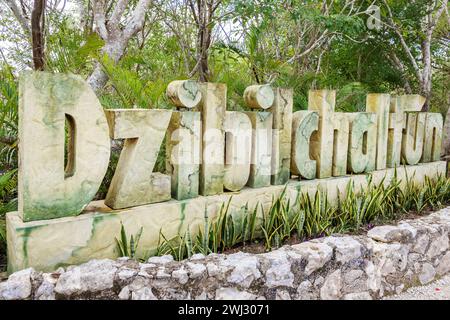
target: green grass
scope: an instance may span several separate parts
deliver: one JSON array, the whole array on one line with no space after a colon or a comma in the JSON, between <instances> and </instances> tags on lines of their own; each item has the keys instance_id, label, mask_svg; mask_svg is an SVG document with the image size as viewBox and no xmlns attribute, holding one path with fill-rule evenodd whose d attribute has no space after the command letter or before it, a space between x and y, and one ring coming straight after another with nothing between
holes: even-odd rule
<instances>
[{"instance_id":1,"label":"green grass","mask_svg":"<svg viewBox=\"0 0 450 320\"><path fill-rule=\"evenodd\" d=\"M229 203L223 204L217 217L211 220L205 215L204 225L197 231L194 236L188 225L186 232L169 239L160 231L160 240L155 255L172 254L176 260L186 259L196 253L201 253L205 254L222 252L240 245L244 246L257 240L263 241L266 251L281 246L293 236L302 241L307 239L339 233L348 233L355 232L373 224L392 222L411 212L421 214L428 209L436 210L450 203L450 180L443 176L432 179L426 177L422 186L407 177L403 184L397 178L396 174L387 186L384 185L384 180L377 184L373 183L371 176L369 176L368 186L363 192L356 192L354 184L350 182L346 188L345 196L339 197L335 205L331 205L325 193L317 191L313 196L301 192L293 203L287 199L285 189L279 197L272 200L271 208L264 215L262 206L257 206L252 212L246 207L241 208L240 212L231 213L229 209Z\"/></svg>"}]
</instances>

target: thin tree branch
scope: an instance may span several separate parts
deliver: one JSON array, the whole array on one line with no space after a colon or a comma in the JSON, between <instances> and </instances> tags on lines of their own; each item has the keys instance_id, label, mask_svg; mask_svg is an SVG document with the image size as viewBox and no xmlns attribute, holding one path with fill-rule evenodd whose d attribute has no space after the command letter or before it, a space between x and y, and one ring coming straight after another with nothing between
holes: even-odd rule
<instances>
[{"instance_id":1,"label":"thin tree branch","mask_svg":"<svg viewBox=\"0 0 450 320\"><path fill-rule=\"evenodd\" d=\"M13 13L26 35L29 36L31 35L31 28L29 22L29 18L24 14L24 10L19 9L19 8L14 0L1 0L4 1Z\"/></svg>"}]
</instances>

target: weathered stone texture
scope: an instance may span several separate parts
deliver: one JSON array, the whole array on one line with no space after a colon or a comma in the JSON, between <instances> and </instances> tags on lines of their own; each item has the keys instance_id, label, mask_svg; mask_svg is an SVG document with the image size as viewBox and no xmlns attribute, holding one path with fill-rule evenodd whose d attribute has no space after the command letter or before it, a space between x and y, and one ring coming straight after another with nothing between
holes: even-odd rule
<instances>
[{"instance_id":1,"label":"weathered stone texture","mask_svg":"<svg viewBox=\"0 0 450 320\"><path fill-rule=\"evenodd\" d=\"M414 220L405 220L396 225L375 227L365 236L335 235L281 248L264 254L252 254L240 252L229 254L211 254L207 256L197 254L186 260L177 263L171 256L153 257L142 264L128 258L92 260L85 264L59 269L51 273L42 273L30 268L12 274L7 281L0 283L0 299L108 299L135 300L178 299L256 300L265 299L324 299L369 300L400 292L413 285L426 284L449 272L450 251L448 246L450 229L450 206L428 216ZM416 248L423 246L422 236L427 236L430 244L418 254Z\"/></svg>"},{"instance_id":2,"label":"weathered stone texture","mask_svg":"<svg viewBox=\"0 0 450 320\"><path fill-rule=\"evenodd\" d=\"M226 104L227 88L225 84L215 83L201 83L200 88L202 98L199 106L202 116L202 156L200 168L200 194L206 196L219 194L223 192L224 167L225 138L225 134L223 129L226 110Z\"/></svg>"},{"instance_id":3,"label":"weathered stone texture","mask_svg":"<svg viewBox=\"0 0 450 320\"><path fill-rule=\"evenodd\" d=\"M319 116L317 112L307 111L298 111L293 114L292 131L292 149L291 168L292 174L299 175L306 179L314 179L316 176L317 167L316 160L310 158L310 143L312 134L317 133L319 122Z\"/></svg>"},{"instance_id":4,"label":"weathered stone texture","mask_svg":"<svg viewBox=\"0 0 450 320\"><path fill-rule=\"evenodd\" d=\"M310 90L308 96L308 110L317 112L319 115L319 128L318 133L312 136L310 153L317 162L317 172L316 174L317 178L326 178L332 176L333 137L334 126L333 125L333 118L335 107L336 91L332 90Z\"/></svg>"},{"instance_id":5,"label":"weathered stone texture","mask_svg":"<svg viewBox=\"0 0 450 320\"><path fill-rule=\"evenodd\" d=\"M292 144L291 142L293 99L293 91L290 89L275 88L275 98L272 106L269 110L273 113L272 138L271 173L271 185L282 185L289 181L290 175L291 149Z\"/></svg>"},{"instance_id":6,"label":"weathered stone texture","mask_svg":"<svg viewBox=\"0 0 450 320\"><path fill-rule=\"evenodd\" d=\"M225 134L225 156L224 179L224 188L230 191L239 191L246 185L250 175L251 156L252 144L252 124L249 118L245 113L233 111L226 111L224 126Z\"/></svg>"},{"instance_id":7,"label":"weathered stone texture","mask_svg":"<svg viewBox=\"0 0 450 320\"><path fill-rule=\"evenodd\" d=\"M404 130L406 117L405 112L419 112L425 102L425 98L419 95L402 95L400 96L391 96L390 105L388 137L387 154L387 166L391 168L394 167L399 166L401 162L402 144L403 128Z\"/></svg>"},{"instance_id":8,"label":"weathered stone texture","mask_svg":"<svg viewBox=\"0 0 450 320\"><path fill-rule=\"evenodd\" d=\"M441 154L442 139L443 121L443 116L439 113L427 113L425 123L425 138L423 146L423 151L422 158L420 162L424 162L439 161Z\"/></svg>"},{"instance_id":9,"label":"weathered stone texture","mask_svg":"<svg viewBox=\"0 0 450 320\"><path fill-rule=\"evenodd\" d=\"M81 77L67 74L52 74L48 72L31 72L23 74L20 78L19 117L19 164L18 187L18 207L24 221L50 219L78 215L96 194L108 166L110 151L110 144L107 121L102 107L93 91ZM68 128L67 163L65 166L65 123Z\"/></svg>"},{"instance_id":10,"label":"weathered stone texture","mask_svg":"<svg viewBox=\"0 0 450 320\"><path fill-rule=\"evenodd\" d=\"M421 159L424 148L425 122L426 118L426 113L418 112L406 112L405 116L406 126L405 130L403 131L402 146L401 152L402 158L403 163L411 165L417 164Z\"/></svg>"},{"instance_id":11,"label":"weathered stone texture","mask_svg":"<svg viewBox=\"0 0 450 320\"><path fill-rule=\"evenodd\" d=\"M252 124L252 142L251 159L250 174L247 185L252 188L257 188L269 186L271 181L271 167L272 145L272 131L273 115L269 112L246 112L245 114L248 116Z\"/></svg>"},{"instance_id":12,"label":"weathered stone texture","mask_svg":"<svg viewBox=\"0 0 450 320\"><path fill-rule=\"evenodd\" d=\"M171 178L171 194L174 199L181 200L196 198L199 194L199 177L201 150L201 116L200 112L188 111L174 111L166 134L166 169L167 173Z\"/></svg>"},{"instance_id":13,"label":"weathered stone texture","mask_svg":"<svg viewBox=\"0 0 450 320\"><path fill-rule=\"evenodd\" d=\"M168 98L175 106L183 108L192 108L196 107L199 103L201 99L202 95L197 82L192 80L177 80L169 83L166 92Z\"/></svg>"},{"instance_id":14,"label":"weathered stone texture","mask_svg":"<svg viewBox=\"0 0 450 320\"><path fill-rule=\"evenodd\" d=\"M251 212L257 206L262 207L265 213L269 210L273 199L279 196L286 187L281 185L255 189L245 188L239 193L226 193L219 195L176 201L170 201L145 205L121 210L113 210L104 205L103 201L92 202L80 216L23 223L17 212L8 213L6 217L8 248L8 270L12 272L32 266L36 269L45 271L52 270L60 266L83 263L91 259L116 258L117 254L115 238L119 236L122 222L128 234L136 234L142 225L143 231L137 253L138 257L154 251L158 244L160 231L168 238L185 233L188 227L193 235L204 225L205 215L210 219L216 217L223 203L229 203L229 212L237 217L245 212L242 208L246 205ZM293 204L300 191L312 195L318 190L326 192L329 201L334 204L339 195L344 195L348 183L353 182L356 191L366 188L368 183L367 174L315 180L288 181L286 195ZM445 174L446 162L432 162L397 169L397 178L404 181L406 175L418 183L423 183L426 176L434 177L440 174ZM436 250L446 244L442 235L439 242L428 239L430 243L414 249L420 253L424 249L431 257L441 253ZM372 172L373 183L377 184L383 180L386 186L395 175L395 168ZM352 257L355 252L342 252L343 260ZM410 227L402 224L403 232L412 232Z\"/></svg>"},{"instance_id":15,"label":"weathered stone texture","mask_svg":"<svg viewBox=\"0 0 450 320\"><path fill-rule=\"evenodd\" d=\"M333 117L333 155L332 160L332 176L343 176L347 174L347 164L349 144L350 127L350 123L346 113L335 113Z\"/></svg>"},{"instance_id":16,"label":"weathered stone texture","mask_svg":"<svg viewBox=\"0 0 450 320\"><path fill-rule=\"evenodd\" d=\"M105 111L109 125L111 139L126 139L113 177L105 199L105 204L114 209L118 209L170 200L171 196L170 189L170 176L153 172L159 150L161 146L172 115L172 110L135 109L111 109Z\"/></svg>"},{"instance_id":17,"label":"weathered stone texture","mask_svg":"<svg viewBox=\"0 0 450 320\"><path fill-rule=\"evenodd\" d=\"M370 172L375 170L376 164L377 129L377 119L376 114L370 113L348 113L347 116L350 121L350 136L348 150L348 169L355 173Z\"/></svg>"},{"instance_id":18,"label":"weathered stone texture","mask_svg":"<svg viewBox=\"0 0 450 320\"><path fill-rule=\"evenodd\" d=\"M389 120L390 98L390 94L368 94L366 100L366 111L376 113L377 117L377 126L376 169L378 170L386 168L387 160L387 148L388 138Z\"/></svg>"},{"instance_id":19,"label":"weathered stone texture","mask_svg":"<svg viewBox=\"0 0 450 320\"><path fill-rule=\"evenodd\" d=\"M271 107L274 101L275 95L273 89L270 85L265 84L263 85L253 85L246 88L243 95L244 100L247 106L254 109L267 109Z\"/></svg>"}]
</instances>

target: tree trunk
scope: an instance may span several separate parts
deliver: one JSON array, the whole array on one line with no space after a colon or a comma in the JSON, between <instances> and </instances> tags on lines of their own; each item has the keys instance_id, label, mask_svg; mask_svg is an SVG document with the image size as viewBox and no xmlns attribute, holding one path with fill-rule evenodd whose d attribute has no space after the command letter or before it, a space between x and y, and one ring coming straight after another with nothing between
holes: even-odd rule
<instances>
[{"instance_id":1,"label":"tree trunk","mask_svg":"<svg viewBox=\"0 0 450 320\"><path fill-rule=\"evenodd\" d=\"M442 142L441 157L446 160L450 160L450 95L448 98L447 105L449 106L446 115L444 123L443 132Z\"/></svg>"},{"instance_id":2,"label":"tree trunk","mask_svg":"<svg viewBox=\"0 0 450 320\"><path fill-rule=\"evenodd\" d=\"M123 40L119 39L109 39L103 48L102 53L106 54L114 63L117 63L121 58L125 52L126 44ZM95 92L97 92L103 88L106 84L108 80L108 75L105 73L101 64L97 63L95 68L93 72L87 80L88 83Z\"/></svg>"},{"instance_id":3,"label":"tree trunk","mask_svg":"<svg viewBox=\"0 0 450 320\"><path fill-rule=\"evenodd\" d=\"M208 60L208 51L210 46L211 40L211 34L209 28L204 24L199 31L198 35L198 39L199 47L197 48L198 52L199 66L198 70L199 78L200 82L206 82L210 79L210 74Z\"/></svg>"},{"instance_id":4,"label":"tree trunk","mask_svg":"<svg viewBox=\"0 0 450 320\"><path fill-rule=\"evenodd\" d=\"M420 85L420 94L426 98L424 99L426 99L421 111L426 112L428 112L430 108L431 90L431 79L426 79L425 81L424 79Z\"/></svg>"},{"instance_id":5,"label":"tree trunk","mask_svg":"<svg viewBox=\"0 0 450 320\"><path fill-rule=\"evenodd\" d=\"M195 22L198 29L196 43L196 65L189 75L191 76L196 73L197 73L201 82L207 82L211 77L208 60L208 51L210 47L215 15L214 14L222 0L211 1L201 0L197 0L195 6L192 0L189 0L189 6Z\"/></svg>"},{"instance_id":6,"label":"tree trunk","mask_svg":"<svg viewBox=\"0 0 450 320\"><path fill-rule=\"evenodd\" d=\"M423 112L429 111L431 94L432 82L431 51L431 39L432 35L429 28L427 31L426 39L421 43L423 69L421 74L422 78L419 79L420 83L420 92L426 99L426 100L422 108Z\"/></svg>"},{"instance_id":7,"label":"tree trunk","mask_svg":"<svg viewBox=\"0 0 450 320\"><path fill-rule=\"evenodd\" d=\"M35 70L44 70L45 63L44 60L44 35L43 37L44 22L45 0L34 0L34 6L31 17L32 42L33 60Z\"/></svg>"},{"instance_id":8,"label":"tree trunk","mask_svg":"<svg viewBox=\"0 0 450 320\"><path fill-rule=\"evenodd\" d=\"M97 27L97 31L102 39L106 42L102 49L102 53L107 55L116 64L122 57L130 39L143 28L145 20L146 11L153 2L150 0L139 0L135 6L132 12L129 20L125 26L121 27L120 22L129 2L128 0L121 0L117 1L111 15L107 17L107 12L105 12L105 2L100 0L93 1L93 16ZM103 70L101 63L97 63L93 73L88 77L87 81L94 91L97 92L105 86L108 80L108 76Z\"/></svg>"}]
</instances>

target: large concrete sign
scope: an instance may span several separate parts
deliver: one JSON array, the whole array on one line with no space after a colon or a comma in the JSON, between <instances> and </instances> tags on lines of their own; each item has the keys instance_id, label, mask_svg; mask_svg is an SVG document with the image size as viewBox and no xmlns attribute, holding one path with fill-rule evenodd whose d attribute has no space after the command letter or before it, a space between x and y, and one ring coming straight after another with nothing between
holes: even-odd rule
<instances>
[{"instance_id":1,"label":"large concrete sign","mask_svg":"<svg viewBox=\"0 0 450 320\"><path fill-rule=\"evenodd\" d=\"M403 173L420 180L425 175L432 176L445 173L445 163L439 161L443 122L441 114L420 112L425 99L418 95L391 96L387 94L368 94L365 112L347 113L336 111L336 92L332 90L309 91L308 110L293 112L293 90L262 85L250 85L243 93L247 111L227 111L227 87L223 84L178 80L168 84L167 97L175 109L103 109L94 93L80 76L31 71L21 76L19 106L19 210L7 215L9 271L31 266L44 270L59 265L83 262L90 258L112 257L116 254L114 241L122 222L131 233L143 226L142 247L155 248L160 230L170 237L190 227L194 233L207 216L212 219L219 210L221 204L232 196L231 211L244 206L261 206L265 211L273 197L278 196L287 185L287 194L294 199L299 193L320 190L331 193L330 200L352 180L364 185L368 173L380 178L392 175L394 168L405 165ZM124 145L105 200L92 202L108 168L111 139L124 139ZM166 171L155 172L154 167L164 146Z\"/></svg>"}]
</instances>

